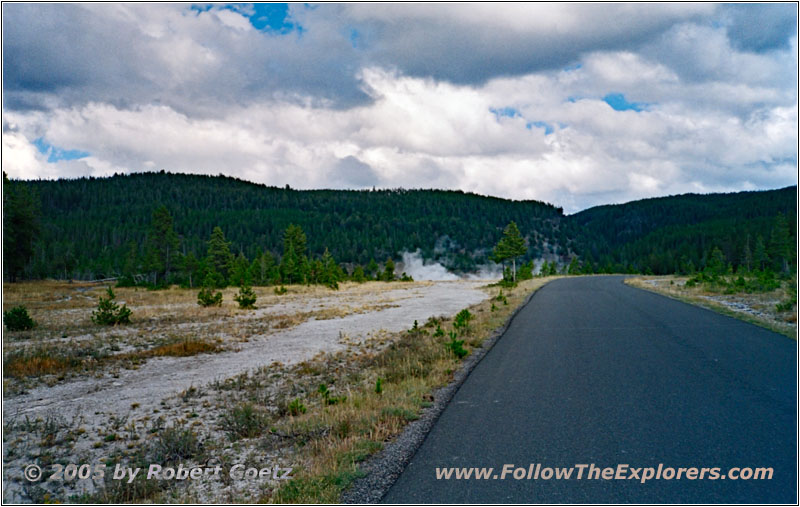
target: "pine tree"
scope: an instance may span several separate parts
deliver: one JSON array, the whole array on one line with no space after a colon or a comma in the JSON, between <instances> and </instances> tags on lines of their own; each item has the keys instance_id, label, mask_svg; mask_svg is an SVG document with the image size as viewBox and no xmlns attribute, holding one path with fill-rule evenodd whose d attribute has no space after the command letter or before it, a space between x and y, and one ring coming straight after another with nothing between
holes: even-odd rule
<instances>
[{"instance_id":1,"label":"pine tree","mask_svg":"<svg viewBox=\"0 0 800 507\"><path fill-rule=\"evenodd\" d=\"M332 289L338 290L338 282L341 280L338 266L327 248L326 248L320 261L322 270L321 283L322 283Z\"/></svg>"},{"instance_id":2,"label":"pine tree","mask_svg":"<svg viewBox=\"0 0 800 507\"><path fill-rule=\"evenodd\" d=\"M301 227L291 223L284 232L283 241L283 246L284 250L280 268L282 283L302 283L307 281L307 276L310 270L308 260L305 254L307 249L306 245L307 241L306 236Z\"/></svg>"},{"instance_id":3,"label":"pine tree","mask_svg":"<svg viewBox=\"0 0 800 507\"><path fill-rule=\"evenodd\" d=\"M181 264L184 275L188 280L188 284L190 288L194 288L194 283L200 273L202 268L201 263L196 257L192 251L181 257Z\"/></svg>"},{"instance_id":4,"label":"pine tree","mask_svg":"<svg viewBox=\"0 0 800 507\"><path fill-rule=\"evenodd\" d=\"M352 280L358 283L362 283L366 281L366 277L364 272L364 268L360 265L357 265L354 269L352 276Z\"/></svg>"},{"instance_id":5,"label":"pine tree","mask_svg":"<svg viewBox=\"0 0 800 507\"><path fill-rule=\"evenodd\" d=\"M787 273L789 264L788 260L792 242L788 226L785 218L783 214L779 213L775 218L770 234L769 251L769 255L773 262L776 269L783 273Z\"/></svg>"},{"instance_id":6,"label":"pine tree","mask_svg":"<svg viewBox=\"0 0 800 507\"><path fill-rule=\"evenodd\" d=\"M38 196L24 183L9 181L5 172L3 172L3 262L5 274L11 282L16 282L22 277L33 252L34 244L39 234L40 228L40 204Z\"/></svg>"},{"instance_id":7,"label":"pine tree","mask_svg":"<svg viewBox=\"0 0 800 507\"><path fill-rule=\"evenodd\" d=\"M377 263L373 257L369 262L366 269L366 275L368 280L379 279L378 274L380 269Z\"/></svg>"},{"instance_id":8,"label":"pine tree","mask_svg":"<svg viewBox=\"0 0 800 507\"><path fill-rule=\"evenodd\" d=\"M526 253L527 247L516 224L513 220L504 229L502 237L493 250L493 259L497 262L503 262L507 260L512 260L512 279L516 282L516 258Z\"/></svg>"},{"instance_id":9,"label":"pine tree","mask_svg":"<svg viewBox=\"0 0 800 507\"><path fill-rule=\"evenodd\" d=\"M387 258L385 265L383 276L383 281L395 281L395 264L391 258Z\"/></svg>"},{"instance_id":10,"label":"pine tree","mask_svg":"<svg viewBox=\"0 0 800 507\"><path fill-rule=\"evenodd\" d=\"M580 268L578 262L577 257L573 257L571 261L567 270L568 274L573 275L581 274L580 273Z\"/></svg>"},{"instance_id":11,"label":"pine tree","mask_svg":"<svg viewBox=\"0 0 800 507\"><path fill-rule=\"evenodd\" d=\"M706 265L706 271L713 279L724 274L726 270L726 263L724 255L720 249L715 246L712 250Z\"/></svg>"},{"instance_id":12,"label":"pine tree","mask_svg":"<svg viewBox=\"0 0 800 507\"><path fill-rule=\"evenodd\" d=\"M138 246L135 241L128 241L128 249L123 266L122 275L121 279L118 282L118 286L134 286L137 282L137 276L139 273L139 263Z\"/></svg>"},{"instance_id":13,"label":"pine tree","mask_svg":"<svg viewBox=\"0 0 800 507\"><path fill-rule=\"evenodd\" d=\"M753 258L755 266L758 270L764 270L769 263L769 259L763 239L762 235L758 235L756 241L754 249Z\"/></svg>"},{"instance_id":14,"label":"pine tree","mask_svg":"<svg viewBox=\"0 0 800 507\"><path fill-rule=\"evenodd\" d=\"M239 292L235 297L234 295L234 300L239 304L240 309L255 309L255 304L257 297L255 293L252 289L248 284L244 284L240 286Z\"/></svg>"},{"instance_id":15,"label":"pine tree","mask_svg":"<svg viewBox=\"0 0 800 507\"><path fill-rule=\"evenodd\" d=\"M250 265L247 259L241 251L232 263L231 272L228 284L236 286L249 285L252 283L249 270Z\"/></svg>"},{"instance_id":16,"label":"pine tree","mask_svg":"<svg viewBox=\"0 0 800 507\"><path fill-rule=\"evenodd\" d=\"M147 257L148 269L152 274L152 282L155 286L168 281L174 261L180 242L179 238L173 229L173 219L166 206L162 205L153 211L151 224L147 237Z\"/></svg>"},{"instance_id":17,"label":"pine tree","mask_svg":"<svg viewBox=\"0 0 800 507\"><path fill-rule=\"evenodd\" d=\"M221 228L217 225L213 230L208 243L207 261L208 267L220 275L223 280L227 280L234 258L233 254L230 251L230 243L225 240L225 236ZM222 287L217 286L222 289L225 286L223 281Z\"/></svg>"},{"instance_id":18,"label":"pine tree","mask_svg":"<svg viewBox=\"0 0 800 507\"><path fill-rule=\"evenodd\" d=\"M749 233L746 237L745 243L743 248L742 259L742 264L745 269L745 272L749 272L752 268L753 260L753 256L750 247L750 237Z\"/></svg>"}]
</instances>

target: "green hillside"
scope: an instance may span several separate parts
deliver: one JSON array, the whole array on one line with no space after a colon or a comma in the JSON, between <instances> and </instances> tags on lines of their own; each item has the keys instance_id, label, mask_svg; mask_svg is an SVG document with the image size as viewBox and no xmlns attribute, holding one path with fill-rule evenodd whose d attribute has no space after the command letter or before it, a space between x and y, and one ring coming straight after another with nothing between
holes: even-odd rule
<instances>
[{"instance_id":1,"label":"green hillside","mask_svg":"<svg viewBox=\"0 0 800 507\"><path fill-rule=\"evenodd\" d=\"M783 261L796 262L796 206L797 188L793 186L778 190L699 195L691 194L641 200L619 205L608 205L595 207L566 218L570 247L584 261L593 262L599 270L647 272L658 274L681 272L704 267L713 248L718 247L734 268L749 263L753 269L753 257L760 241L768 258L767 263L778 269Z\"/></svg>"},{"instance_id":2,"label":"green hillside","mask_svg":"<svg viewBox=\"0 0 800 507\"><path fill-rule=\"evenodd\" d=\"M132 240L144 256L144 243L154 209L164 204L174 218L174 230L181 238L181 252L204 256L207 248L206 243L215 225L222 228L234 254L241 252L250 260L265 250L278 257L282 254L282 233L291 224L300 225L308 238L308 251L311 256L320 256L327 247L338 262L365 265L372 259L382 262L388 257L397 258L401 252L419 249L426 259L437 258L455 271L466 271L484 263L506 224L513 220L532 239L528 257L533 258L543 254L540 244L556 244L556 227L563 214L561 208L535 201L513 201L454 191L428 190L395 190L361 191L323 190L304 191L259 185L228 177L173 174L163 172L68 180L13 182L31 188L41 201L41 235L25 273L33 277L73 275L78 278L100 278L120 274Z\"/></svg>"},{"instance_id":3,"label":"green hillside","mask_svg":"<svg viewBox=\"0 0 800 507\"><path fill-rule=\"evenodd\" d=\"M520 260L551 261L560 270L571 264L573 272L636 272L657 274L692 271L706 267L714 247L719 248L730 267L769 268L779 271L796 270L796 186L777 190L704 195L690 194L595 207L567 217L558 206L535 201L514 201L455 191L431 190L304 191L260 185L228 177L175 174L161 172L53 181L5 181L4 186L4 278L8 280L13 269L19 278L63 278L94 279L120 276L124 271L146 270L148 237L155 209L165 205L179 240L173 281L181 282L186 275L178 266L184 258L205 259L212 230L219 225L230 244L231 252L251 262L267 251L277 264L284 252L284 232L290 224L300 225L307 238L308 258L320 259L326 249L345 270L392 258L398 261L402 252L419 250L424 258L437 260L455 272L468 272L486 263L505 226L513 220L527 241L528 251ZM37 221L25 223L27 201L38 204ZM26 250L26 236L36 238Z\"/></svg>"}]
</instances>

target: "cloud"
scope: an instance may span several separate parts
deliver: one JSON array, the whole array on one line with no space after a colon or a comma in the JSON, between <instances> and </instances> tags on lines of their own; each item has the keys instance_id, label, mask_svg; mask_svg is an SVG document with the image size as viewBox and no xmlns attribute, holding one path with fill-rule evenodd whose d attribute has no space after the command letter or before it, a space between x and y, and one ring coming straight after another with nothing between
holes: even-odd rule
<instances>
[{"instance_id":1,"label":"cloud","mask_svg":"<svg viewBox=\"0 0 800 507\"><path fill-rule=\"evenodd\" d=\"M777 49L786 49L790 47L792 37L797 31L797 5L790 3L743 4L725 4L723 16L726 20L726 29L733 46L740 50L748 51L761 52Z\"/></svg>"},{"instance_id":2,"label":"cloud","mask_svg":"<svg viewBox=\"0 0 800 507\"><path fill-rule=\"evenodd\" d=\"M723 191L784 186L797 182L797 37L787 32L785 8L731 8L714 4L405 4L292 5L281 7L168 4L10 4L4 6L3 85L3 167L12 177L43 178L154 170L232 175L257 182L297 188L450 188L510 198L545 200L572 212L597 204L689 191ZM739 25L748 12L770 33L759 38Z\"/></svg>"},{"instance_id":3,"label":"cloud","mask_svg":"<svg viewBox=\"0 0 800 507\"><path fill-rule=\"evenodd\" d=\"M339 184L347 188L363 188L377 185L381 182L378 175L369 165L362 162L354 156L348 156L339 160L334 166L333 174L330 180L335 184Z\"/></svg>"}]
</instances>

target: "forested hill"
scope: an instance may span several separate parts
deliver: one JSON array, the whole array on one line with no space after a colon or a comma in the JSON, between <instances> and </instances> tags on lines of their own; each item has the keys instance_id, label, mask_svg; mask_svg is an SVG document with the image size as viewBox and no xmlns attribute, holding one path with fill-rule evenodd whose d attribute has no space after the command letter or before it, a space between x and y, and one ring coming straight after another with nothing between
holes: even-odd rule
<instances>
[{"instance_id":1,"label":"forested hill","mask_svg":"<svg viewBox=\"0 0 800 507\"><path fill-rule=\"evenodd\" d=\"M420 249L425 259L440 256L449 268L464 271L484 262L509 221L516 221L523 233L533 239L528 258L542 255L541 244L556 244L557 224L563 214L561 208L535 201L513 201L454 191L428 190L394 190L360 191L321 190L305 191L259 185L228 177L175 174L161 172L68 180L23 182L35 190L41 201L41 234L27 273L32 276L56 276L67 271L80 278L110 276L121 272L131 242L135 242L143 257L145 240L155 207L165 204L174 219L174 230L181 238L181 252L192 252L199 258L205 255L210 234L215 226L221 227L235 254L242 252L251 260L266 249L277 257L281 256L283 231L291 224L300 225L307 236L309 255L317 257L327 248L338 262L365 265L373 258L380 263L405 251Z\"/></svg>"},{"instance_id":2,"label":"forested hill","mask_svg":"<svg viewBox=\"0 0 800 507\"><path fill-rule=\"evenodd\" d=\"M693 194L641 200L619 205L599 206L565 217L561 208L537 201L514 201L454 191L432 190L389 190L367 191L323 190L303 191L259 185L229 177L174 174L162 172L50 181L6 181L4 185L4 279L45 277L93 279L145 271L150 263L147 238L153 234L154 210L164 205L179 239L172 280L181 283L191 271L183 261L205 259L212 230L219 225L233 253L253 263L268 251L277 263L284 254L284 233L290 224L299 225L307 238L307 254L318 260L326 249L348 271L376 260L380 265L388 258L399 259L402 252L420 250L424 259L435 259L455 272L468 272L487 262L506 225L514 220L527 243L527 252L519 258L519 264L532 259L550 261L546 271L598 272L683 273L705 268L717 247L731 268L787 270L796 269L796 187L765 191L699 195ZM27 223L29 214L38 218ZM29 211L28 201L37 203Z\"/></svg>"},{"instance_id":3,"label":"forested hill","mask_svg":"<svg viewBox=\"0 0 800 507\"><path fill-rule=\"evenodd\" d=\"M727 262L736 267L747 264L753 270L756 255L767 256L766 264L774 264L776 270L784 259L792 263L796 261L796 250L797 186L792 186L777 190L698 195L690 194L640 200L618 205L605 205L592 208L566 218L571 250L578 252L583 262L593 262L595 270L651 272L656 274L686 272L704 267L713 248L720 248Z\"/></svg>"}]
</instances>

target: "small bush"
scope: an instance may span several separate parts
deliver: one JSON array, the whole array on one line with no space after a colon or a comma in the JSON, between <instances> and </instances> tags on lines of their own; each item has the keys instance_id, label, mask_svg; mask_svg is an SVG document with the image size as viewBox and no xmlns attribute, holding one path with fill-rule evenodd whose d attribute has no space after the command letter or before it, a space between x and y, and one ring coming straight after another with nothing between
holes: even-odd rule
<instances>
[{"instance_id":1,"label":"small bush","mask_svg":"<svg viewBox=\"0 0 800 507\"><path fill-rule=\"evenodd\" d=\"M284 286L282 285L274 288L274 293L279 296L284 295L288 293L288 289Z\"/></svg>"},{"instance_id":2,"label":"small bush","mask_svg":"<svg viewBox=\"0 0 800 507\"><path fill-rule=\"evenodd\" d=\"M299 398L295 398L297 399L292 400L288 406L288 411L292 416L296 416L301 414L306 413L307 410L305 406Z\"/></svg>"},{"instance_id":3,"label":"small bush","mask_svg":"<svg viewBox=\"0 0 800 507\"><path fill-rule=\"evenodd\" d=\"M233 298L239 305L240 309L254 309L257 297L251 287L246 285L242 285L239 290L239 293Z\"/></svg>"},{"instance_id":4,"label":"small bush","mask_svg":"<svg viewBox=\"0 0 800 507\"><path fill-rule=\"evenodd\" d=\"M450 334L451 341L446 344L446 346L458 359L462 358L468 354L467 350L463 348L464 340L456 340L457 335L455 331L451 331Z\"/></svg>"},{"instance_id":5,"label":"small bush","mask_svg":"<svg viewBox=\"0 0 800 507\"><path fill-rule=\"evenodd\" d=\"M381 395L383 391L383 379L379 377L376 381L375 388L375 393Z\"/></svg>"},{"instance_id":6,"label":"small bush","mask_svg":"<svg viewBox=\"0 0 800 507\"><path fill-rule=\"evenodd\" d=\"M268 421L265 415L258 412L251 403L245 403L235 407L229 412L222 416L222 421L228 432L229 437L233 440L240 438L250 438L255 437L261 434L266 426Z\"/></svg>"},{"instance_id":7,"label":"small bush","mask_svg":"<svg viewBox=\"0 0 800 507\"><path fill-rule=\"evenodd\" d=\"M466 308L456 315L453 325L456 330L462 335L469 333L470 329L469 323L473 316Z\"/></svg>"},{"instance_id":8,"label":"small bush","mask_svg":"<svg viewBox=\"0 0 800 507\"><path fill-rule=\"evenodd\" d=\"M92 313L91 320L95 323L101 325L113 325L130 323L131 310L124 304L120 307L115 301L115 295L111 287L107 287L107 298L99 297L98 310Z\"/></svg>"},{"instance_id":9,"label":"small bush","mask_svg":"<svg viewBox=\"0 0 800 507\"><path fill-rule=\"evenodd\" d=\"M153 442L151 449L151 458L153 463L164 464L178 462L196 457L200 452L202 447L195 433L191 429L178 425L165 428L160 436Z\"/></svg>"},{"instance_id":10,"label":"small bush","mask_svg":"<svg viewBox=\"0 0 800 507\"><path fill-rule=\"evenodd\" d=\"M21 331L33 329L36 325L32 318L28 314L27 309L23 306L17 306L8 311L3 313L3 321L6 327L10 331Z\"/></svg>"},{"instance_id":11,"label":"small bush","mask_svg":"<svg viewBox=\"0 0 800 507\"><path fill-rule=\"evenodd\" d=\"M214 306L221 306L223 297L221 292L214 293L212 289L208 287L203 287L198 294L198 304L205 307Z\"/></svg>"},{"instance_id":12,"label":"small bush","mask_svg":"<svg viewBox=\"0 0 800 507\"><path fill-rule=\"evenodd\" d=\"M343 396L333 396L328 388L326 384L320 384L318 389L318 393L322 396L324 401L326 405L335 405L342 402L346 401L347 397L342 395Z\"/></svg>"}]
</instances>

